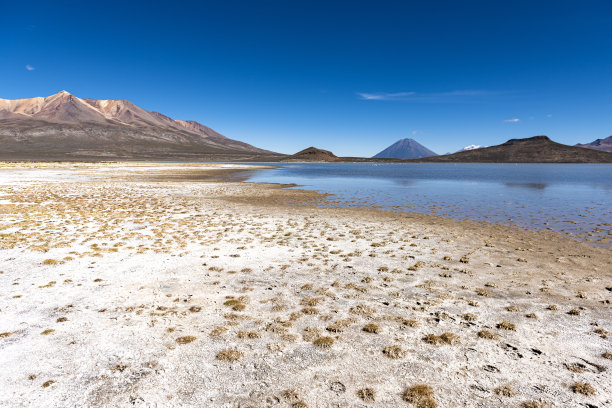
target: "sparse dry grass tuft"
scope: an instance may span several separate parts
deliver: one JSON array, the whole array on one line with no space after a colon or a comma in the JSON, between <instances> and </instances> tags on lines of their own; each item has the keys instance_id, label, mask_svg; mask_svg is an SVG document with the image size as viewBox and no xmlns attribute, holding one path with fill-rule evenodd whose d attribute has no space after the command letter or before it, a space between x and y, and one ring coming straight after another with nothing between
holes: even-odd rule
<instances>
[{"instance_id":1,"label":"sparse dry grass tuft","mask_svg":"<svg viewBox=\"0 0 612 408\"><path fill-rule=\"evenodd\" d=\"M400 359L404 357L408 353L402 349L401 346L397 345L391 345L393 346L388 346L383 349L383 355L391 359Z\"/></svg>"},{"instance_id":2,"label":"sparse dry grass tuft","mask_svg":"<svg viewBox=\"0 0 612 408\"><path fill-rule=\"evenodd\" d=\"M42 330L41 335L48 335L53 333L56 331L53 329L47 329L43 331Z\"/></svg>"},{"instance_id":3,"label":"sparse dry grass tuft","mask_svg":"<svg viewBox=\"0 0 612 408\"><path fill-rule=\"evenodd\" d=\"M497 328L503 330L507 330L512 331L516 330L516 326L514 323L506 321L502 321L496 325Z\"/></svg>"},{"instance_id":4,"label":"sparse dry grass tuft","mask_svg":"<svg viewBox=\"0 0 612 408\"><path fill-rule=\"evenodd\" d=\"M434 394L433 389L429 385L423 384L419 384L411 386L405 389L402 395L402 399L407 402L412 404L418 408L436 408L437 404L433 398Z\"/></svg>"},{"instance_id":5,"label":"sparse dry grass tuft","mask_svg":"<svg viewBox=\"0 0 612 408\"><path fill-rule=\"evenodd\" d=\"M112 371L116 371L121 372L125 371L128 367L127 365L123 364L116 364L109 369Z\"/></svg>"},{"instance_id":6,"label":"sparse dry grass tuft","mask_svg":"<svg viewBox=\"0 0 612 408\"><path fill-rule=\"evenodd\" d=\"M237 311L243 311L246 307L246 306L241 300L237 299L230 299L226 301L225 300L224 305L232 308L232 310Z\"/></svg>"},{"instance_id":7,"label":"sparse dry grass tuft","mask_svg":"<svg viewBox=\"0 0 612 408\"><path fill-rule=\"evenodd\" d=\"M375 398L376 394L375 390L371 388L364 388L357 391L357 396L365 402L367 403L371 403L375 402Z\"/></svg>"},{"instance_id":8,"label":"sparse dry grass tuft","mask_svg":"<svg viewBox=\"0 0 612 408\"><path fill-rule=\"evenodd\" d=\"M438 336L431 334L426 335L422 340L427 344L438 345L451 345L459 343L459 339L457 335L449 332L445 332Z\"/></svg>"},{"instance_id":9,"label":"sparse dry grass tuft","mask_svg":"<svg viewBox=\"0 0 612 408\"><path fill-rule=\"evenodd\" d=\"M463 320L470 322L473 322L477 320L477 316L473 314L469 313L466 313L461 316Z\"/></svg>"},{"instance_id":10,"label":"sparse dry grass tuft","mask_svg":"<svg viewBox=\"0 0 612 408\"><path fill-rule=\"evenodd\" d=\"M216 354L216 359L218 360L232 363L237 361L241 359L244 355L244 353L238 350L234 349L227 349L221 351Z\"/></svg>"},{"instance_id":11,"label":"sparse dry grass tuft","mask_svg":"<svg viewBox=\"0 0 612 408\"><path fill-rule=\"evenodd\" d=\"M325 349L329 348L334 344L334 340L332 337L326 336L321 336L316 338L313 342L314 345L320 348Z\"/></svg>"},{"instance_id":12,"label":"sparse dry grass tuft","mask_svg":"<svg viewBox=\"0 0 612 408\"><path fill-rule=\"evenodd\" d=\"M376 312L373 308L366 305L360 304L350 308L349 311L350 313L365 317L370 317Z\"/></svg>"},{"instance_id":13,"label":"sparse dry grass tuft","mask_svg":"<svg viewBox=\"0 0 612 408\"><path fill-rule=\"evenodd\" d=\"M606 339L608 338L610 333L606 330L602 328L597 328L592 332L600 336L601 338Z\"/></svg>"},{"instance_id":14,"label":"sparse dry grass tuft","mask_svg":"<svg viewBox=\"0 0 612 408\"><path fill-rule=\"evenodd\" d=\"M306 314L307 315L311 315L318 314L319 312L317 308L311 307L306 307L302 309L302 313Z\"/></svg>"},{"instance_id":15,"label":"sparse dry grass tuft","mask_svg":"<svg viewBox=\"0 0 612 408\"><path fill-rule=\"evenodd\" d=\"M260 335L258 332L254 331L240 331L237 333L237 337L241 339L256 339L260 337Z\"/></svg>"},{"instance_id":16,"label":"sparse dry grass tuft","mask_svg":"<svg viewBox=\"0 0 612 408\"><path fill-rule=\"evenodd\" d=\"M488 290L483 288L476 289L476 294L480 296L487 297L489 296L489 294Z\"/></svg>"},{"instance_id":17,"label":"sparse dry grass tuft","mask_svg":"<svg viewBox=\"0 0 612 408\"><path fill-rule=\"evenodd\" d=\"M516 395L517 395L517 393L512 386L508 385L504 385L498 387L494 389L495 394L506 397L512 397Z\"/></svg>"},{"instance_id":18,"label":"sparse dry grass tuft","mask_svg":"<svg viewBox=\"0 0 612 408\"><path fill-rule=\"evenodd\" d=\"M380 328L377 324L373 323L370 323L363 326L362 331L369 333L376 334L380 332Z\"/></svg>"},{"instance_id":19,"label":"sparse dry grass tuft","mask_svg":"<svg viewBox=\"0 0 612 408\"><path fill-rule=\"evenodd\" d=\"M418 261L413 265L407 268L410 271L417 271L421 268L425 266L425 263L421 261Z\"/></svg>"},{"instance_id":20,"label":"sparse dry grass tuft","mask_svg":"<svg viewBox=\"0 0 612 408\"><path fill-rule=\"evenodd\" d=\"M345 325L334 323L335 324L328 325L326 328L327 331L334 333L339 333L343 332L346 327Z\"/></svg>"},{"instance_id":21,"label":"sparse dry grass tuft","mask_svg":"<svg viewBox=\"0 0 612 408\"><path fill-rule=\"evenodd\" d=\"M482 330L478 332L478 337L489 340L493 340L498 338L497 334L494 333L488 330Z\"/></svg>"},{"instance_id":22,"label":"sparse dry grass tuft","mask_svg":"<svg viewBox=\"0 0 612 408\"><path fill-rule=\"evenodd\" d=\"M540 400L538 401L526 401L522 403L521 404L521 408L552 408L553 406L547 402Z\"/></svg>"},{"instance_id":23,"label":"sparse dry grass tuft","mask_svg":"<svg viewBox=\"0 0 612 408\"><path fill-rule=\"evenodd\" d=\"M311 306L309 307L317 306L323 299L319 297L306 297L301 300L300 303L303 306Z\"/></svg>"},{"instance_id":24,"label":"sparse dry grass tuft","mask_svg":"<svg viewBox=\"0 0 612 408\"><path fill-rule=\"evenodd\" d=\"M400 318L400 321L402 325L407 327L414 328L418 327L420 326L420 322L418 320L414 319L410 319Z\"/></svg>"},{"instance_id":25,"label":"sparse dry grass tuft","mask_svg":"<svg viewBox=\"0 0 612 408\"><path fill-rule=\"evenodd\" d=\"M213 328L209 334L209 336L213 337L217 337L222 335L223 334L228 330L226 327L221 326Z\"/></svg>"},{"instance_id":26,"label":"sparse dry grass tuft","mask_svg":"<svg viewBox=\"0 0 612 408\"><path fill-rule=\"evenodd\" d=\"M281 394L282 398L289 403L291 403L298 402L300 399L299 395L295 389L286 389L288 390L284 390Z\"/></svg>"},{"instance_id":27,"label":"sparse dry grass tuft","mask_svg":"<svg viewBox=\"0 0 612 408\"><path fill-rule=\"evenodd\" d=\"M190 343L196 340L196 337L194 336L184 336L176 338L176 342L181 345L182 345Z\"/></svg>"},{"instance_id":28,"label":"sparse dry grass tuft","mask_svg":"<svg viewBox=\"0 0 612 408\"><path fill-rule=\"evenodd\" d=\"M582 373L585 371L585 367L583 364L577 363L568 363L564 364L565 368L572 372L578 373Z\"/></svg>"},{"instance_id":29,"label":"sparse dry grass tuft","mask_svg":"<svg viewBox=\"0 0 612 408\"><path fill-rule=\"evenodd\" d=\"M576 382L570 387L573 392L587 396L591 396L596 394L596 390L588 383L580 382Z\"/></svg>"}]
</instances>

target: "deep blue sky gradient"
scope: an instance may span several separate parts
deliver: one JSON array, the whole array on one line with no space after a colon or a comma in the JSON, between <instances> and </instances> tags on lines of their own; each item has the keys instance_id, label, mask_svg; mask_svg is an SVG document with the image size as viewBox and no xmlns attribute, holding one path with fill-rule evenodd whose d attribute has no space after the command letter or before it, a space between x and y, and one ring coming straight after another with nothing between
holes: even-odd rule
<instances>
[{"instance_id":1,"label":"deep blue sky gradient","mask_svg":"<svg viewBox=\"0 0 612 408\"><path fill-rule=\"evenodd\" d=\"M127 99L146 109L159 111L176 119L195 119L227 136L286 154L313 145L344 155L372 156L400 138L411 137L440 154L471 144L493 145L511 138L545 134L562 143L588 142L612 134L612 2L608 0L512 1L330 1L134 1L74 2L54 1L2 2L0 8L0 98L11 99L49 95L64 89L80 97L100 99Z\"/></svg>"}]
</instances>

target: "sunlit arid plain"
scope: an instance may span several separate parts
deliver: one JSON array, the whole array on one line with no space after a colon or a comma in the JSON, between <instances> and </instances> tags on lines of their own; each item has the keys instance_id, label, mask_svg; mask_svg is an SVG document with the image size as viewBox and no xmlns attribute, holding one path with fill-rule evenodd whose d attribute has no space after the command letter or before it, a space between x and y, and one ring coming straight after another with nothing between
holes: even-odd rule
<instances>
[{"instance_id":1,"label":"sunlit arid plain","mask_svg":"<svg viewBox=\"0 0 612 408\"><path fill-rule=\"evenodd\" d=\"M606 406L611 403L610 294L612 290L609 247L592 246L551 231L527 231L501 225L463 222L430 215L359 208L329 208L326 195L276 185L241 182L234 175L252 166L233 164L75 163L22 163L0 164L0 388L1 406L60 406L387 407L549 407Z\"/></svg>"},{"instance_id":2,"label":"sunlit arid plain","mask_svg":"<svg viewBox=\"0 0 612 408\"><path fill-rule=\"evenodd\" d=\"M0 408L612 408L612 0L542 0L366 0L0 1Z\"/></svg>"}]
</instances>

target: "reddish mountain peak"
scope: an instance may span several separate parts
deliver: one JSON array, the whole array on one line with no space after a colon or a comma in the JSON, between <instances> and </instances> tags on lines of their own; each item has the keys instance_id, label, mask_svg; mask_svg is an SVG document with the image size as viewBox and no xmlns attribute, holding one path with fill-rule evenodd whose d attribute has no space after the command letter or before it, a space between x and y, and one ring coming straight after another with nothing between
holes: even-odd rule
<instances>
[{"instance_id":1,"label":"reddish mountain peak","mask_svg":"<svg viewBox=\"0 0 612 408\"><path fill-rule=\"evenodd\" d=\"M42 151L48 150L49 140L56 138L66 145L55 146L65 154L76 145L85 150L91 149L107 153L116 150L117 154L124 154L125 149L160 154L167 154L195 152L208 152L212 154L218 152L241 152L251 154L271 153L239 141L230 139L195 121L176 121L163 114L146 110L125 99L107 100L81 99L64 90L50 96L13 100L0 99L0 121L7 121L0 124L0 137L3 131L10 131L10 137L3 142L3 148L18 151L33 151L38 148ZM48 138L40 138L39 135L46 132ZM66 133L64 129L71 128L73 133Z\"/></svg>"},{"instance_id":2,"label":"reddish mountain peak","mask_svg":"<svg viewBox=\"0 0 612 408\"><path fill-rule=\"evenodd\" d=\"M151 111L151 114L163 120L172 121L173 121L173 119L159 112L153 111Z\"/></svg>"},{"instance_id":3,"label":"reddish mountain peak","mask_svg":"<svg viewBox=\"0 0 612 408\"><path fill-rule=\"evenodd\" d=\"M46 98L60 97L73 96L72 94L64 90L62 90L52 95Z\"/></svg>"}]
</instances>

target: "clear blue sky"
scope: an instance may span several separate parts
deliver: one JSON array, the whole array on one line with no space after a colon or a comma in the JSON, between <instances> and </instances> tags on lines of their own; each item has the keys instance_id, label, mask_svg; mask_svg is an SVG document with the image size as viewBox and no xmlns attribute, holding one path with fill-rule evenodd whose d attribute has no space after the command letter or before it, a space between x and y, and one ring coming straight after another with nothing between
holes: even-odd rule
<instances>
[{"instance_id":1,"label":"clear blue sky","mask_svg":"<svg viewBox=\"0 0 612 408\"><path fill-rule=\"evenodd\" d=\"M545 134L562 143L586 142L612 135L612 2L608 0L504 1L499 0L395 1L336 1L331 0L227 1L77 1L3 1L0 10L0 98L11 99L49 95L64 89L80 97L129 100L146 109L159 111L176 119L195 119L227 136L286 154L313 145L344 155L371 156L401 138L411 137L440 154L471 144L493 145L511 138Z\"/></svg>"}]
</instances>

